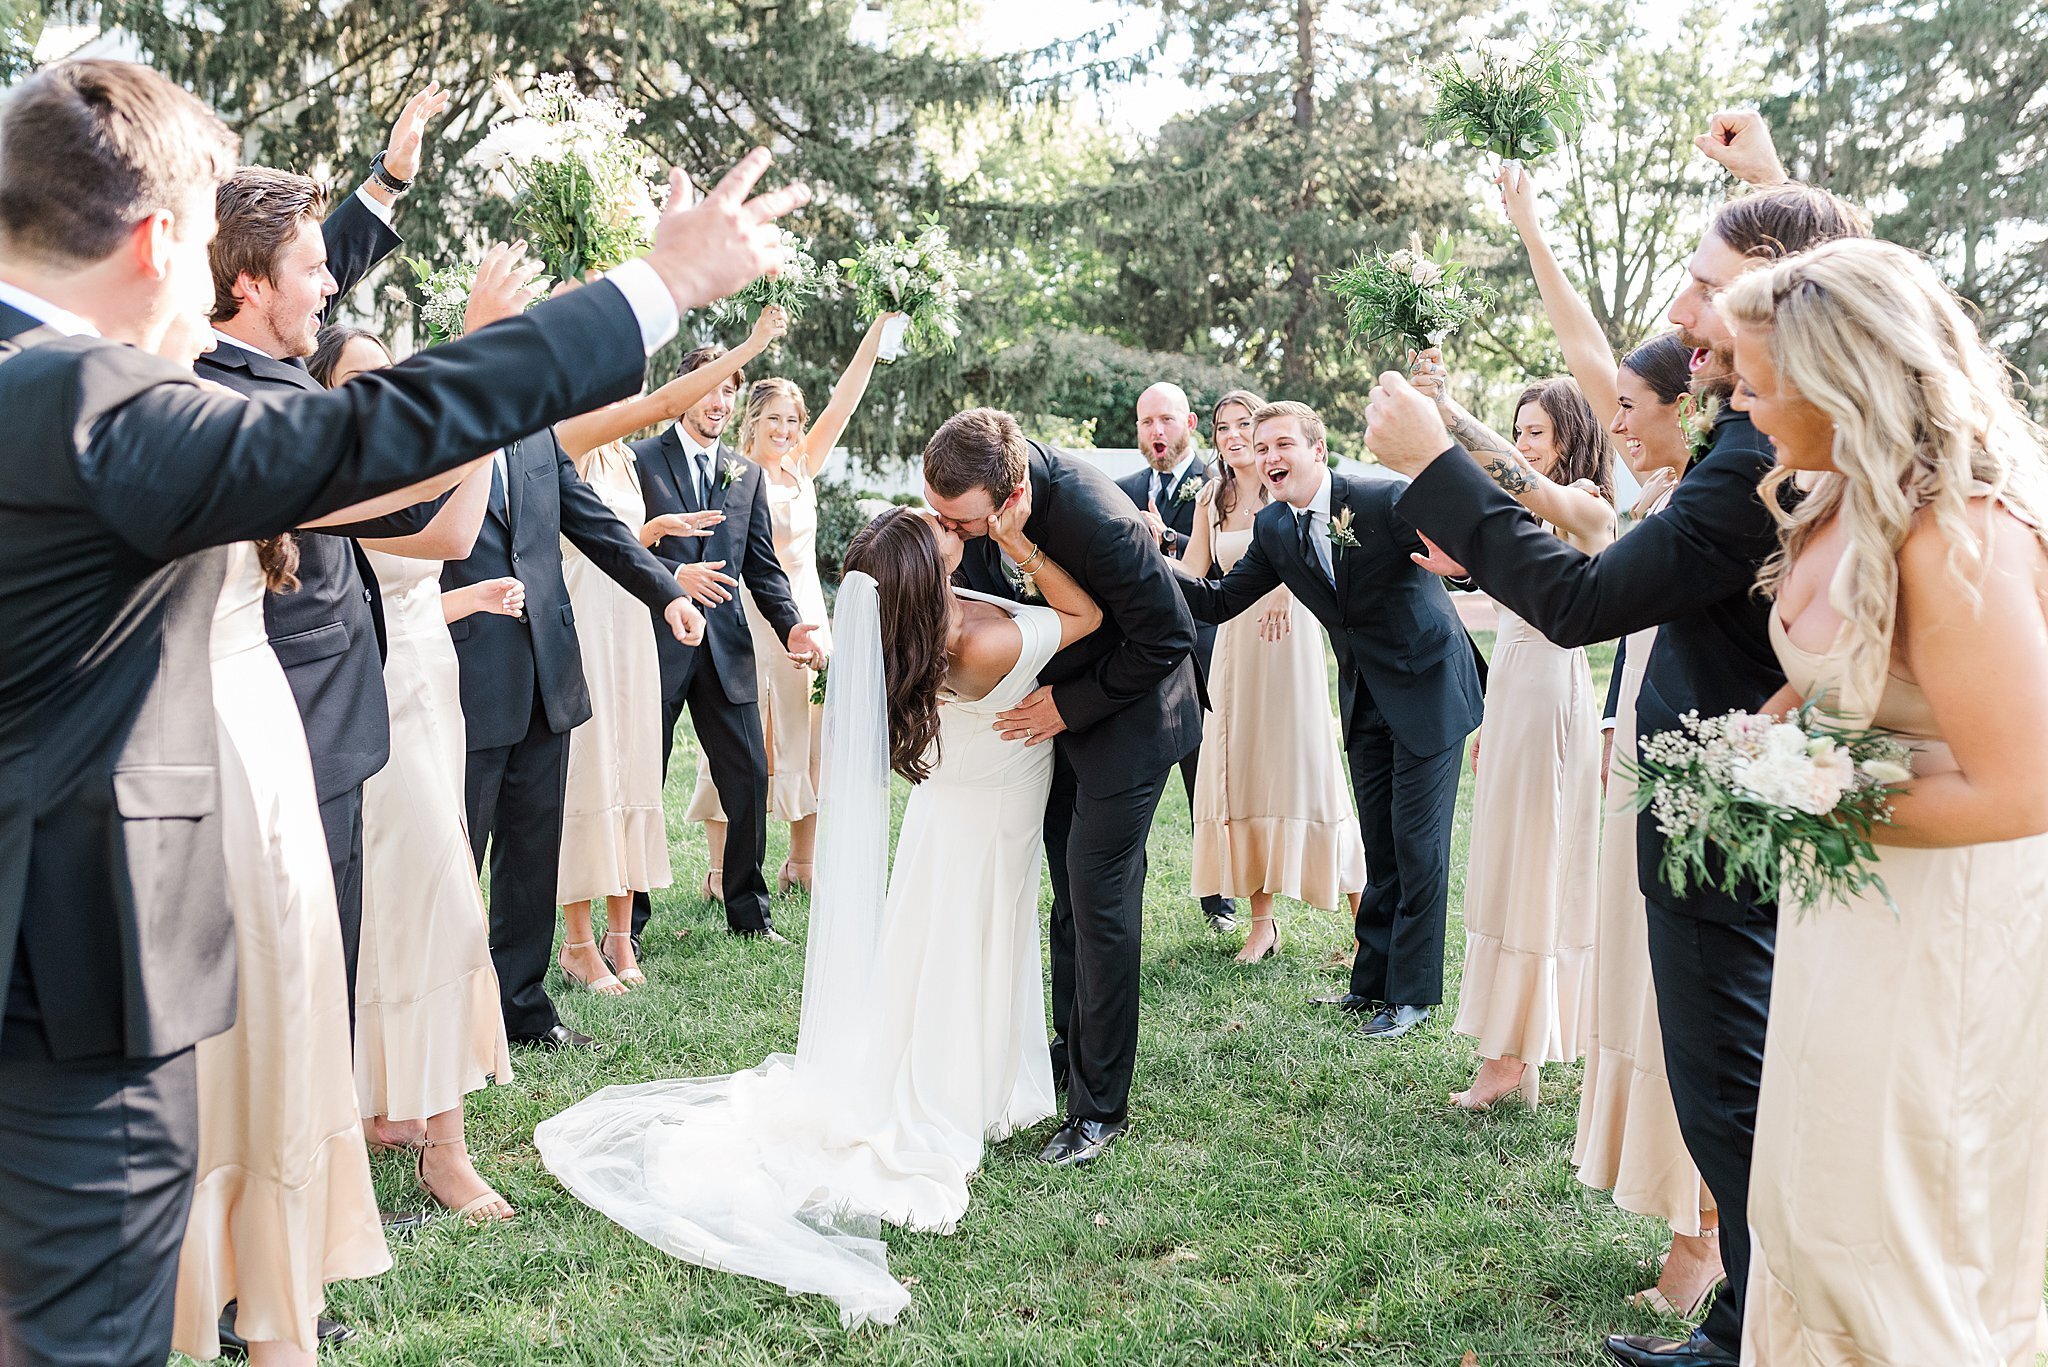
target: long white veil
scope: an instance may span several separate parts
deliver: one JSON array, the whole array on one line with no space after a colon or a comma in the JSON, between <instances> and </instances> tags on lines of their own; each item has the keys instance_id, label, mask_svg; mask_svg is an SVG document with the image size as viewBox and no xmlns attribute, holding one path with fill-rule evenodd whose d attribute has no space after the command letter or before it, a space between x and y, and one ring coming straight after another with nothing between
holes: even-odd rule
<instances>
[{"instance_id":1,"label":"long white veil","mask_svg":"<svg viewBox=\"0 0 2048 1367\"><path fill-rule=\"evenodd\" d=\"M891 819L890 746L877 580L863 572L848 572L839 588L833 620L834 656L829 669L824 710L818 833L797 1057L800 1085L809 1086L855 1076L866 1029L873 1020L874 961L886 902Z\"/></svg>"}]
</instances>

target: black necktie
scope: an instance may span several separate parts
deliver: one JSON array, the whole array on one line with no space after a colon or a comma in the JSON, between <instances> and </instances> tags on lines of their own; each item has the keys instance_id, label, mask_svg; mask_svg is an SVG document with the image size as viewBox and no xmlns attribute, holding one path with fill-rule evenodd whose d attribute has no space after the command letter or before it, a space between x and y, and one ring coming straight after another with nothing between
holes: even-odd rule
<instances>
[{"instance_id":1,"label":"black necktie","mask_svg":"<svg viewBox=\"0 0 2048 1367\"><path fill-rule=\"evenodd\" d=\"M502 516L508 516L507 493L504 477L505 464L498 458L492 458L492 476L490 494L490 507Z\"/></svg>"},{"instance_id":2,"label":"black necktie","mask_svg":"<svg viewBox=\"0 0 2048 1367\"><path fill-rule=\"evenodd\" d=\"M711 453L707 451L699 451L694 459L697 484L698 502L700 509L708 508L712 490Z\"/></svg>"},{"instance_id":3,"label":"black necktie","mask_svg":"<svg viewBox=\"0 0 2048 1367\"><path fill-rule=\"evenodd\" d=\"M1150 490L1150 503L1155 509L1159 508L1163 501L1165 476L1162 472L1154 471L1152 475Z\"/></svg>"},{"instance_id":4,"label":"black necktie","mask_svg":"<svg viewBox=\"0 0 2048 1367\"><path fill-rule=\"evenodd\" d=\"M1314 519L1316 515L1312 509L1304 509L1297 512L1298 542L1300 553L1309 564L1320 571L1322 564L1315 545Z\"/></svg>"}]
</instances>

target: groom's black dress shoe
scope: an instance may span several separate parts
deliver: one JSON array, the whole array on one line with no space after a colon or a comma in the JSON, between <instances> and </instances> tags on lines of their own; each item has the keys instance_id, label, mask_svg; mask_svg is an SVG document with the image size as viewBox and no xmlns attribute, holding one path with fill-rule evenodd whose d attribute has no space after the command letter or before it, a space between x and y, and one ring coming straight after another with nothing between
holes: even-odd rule
<instances>
[{"instance_id":1,"label":"groom's black dress shoe","mask_svg":"<svg viewBox=\"0 0 2048 1367\"><path fill-rule=\"evenodd\" d=\"M511 1043L522 1046L547 1049L581 1049L600 1052L603 1047L590 1036L572 1029L559 1021L547 1033L537 1036L514 1038Z\"/></svg>"},{"instance_id":2,"label":"groom's black dress shoe","mask_svg":"<svg viewBox=\"0 0 2048 1367\"><path fill-rule=\"evenodd\" d=\"M1409 1006L1394 1004L1383 1004L1361 1027L1361 1034L1369 1038L1388 1040L1400 1037L1427 1021L1431 1011L1428 1006Z\"/></svg>"},{"instance_id":3,"label":"groom's black dress shoe","mask_svg":"<svg viewBox=\"0 0 2048 1367\"><path fill-rule=\"evenodd\" d=\"M1332 1006L1346 1012L1358 1013L1375 1011L1382 1005L1374 1000L1347 991L1329 995L1313 997L1310 1000L1312 1004Z\"/></svg>"},{"instance_id":4,"label":"groom's black dress shoe","mask_svg":"<svg viewBox=\"0 0 2048 1367\"><path fill-rule=\"evenodd\" d=\"M1611 1358L1625 1367L1737 1367L1739 1358L1716 1344L1697 1329L1688 1340L1677 1341L1651 1336L1629 1335L1609 1335L1602 1346Z\"/></svg>"},{"instance_id":5,"label":"groom's black dress shoe","mask_svg":"<svg viewBox=\"0 0 2048 1367\"><path fill-rule=\"evenodd\" d=\"M789 945L790 941L772 928L759 928L761 929L737 930L730 932L739 938L763 940L778 945Z\"/></svg>"},{"instance_id":6,"label":"groom's black dress shoe","mask_svg":"<svg viewBox=\"0 0 2048 1367\"><path fill-rule=\"evenodd\" d=\"M1095 1160L1129 1128L1128 1118L1112 1122L1069 1117L1040 1154L1041 1161L1057 1166L1083 1166Z\"/></svg>"},{"instance_id":7,"label":"groom's black dress shoe","mask_svg":"<svg viewBox=\"0 0 2048 1367\"><path fill-rule=\"evenodd\" d=\"M246 1358L249 1343L238 1334L236 1326L238 1302L230 1300L219 1317L217 1330L222 1356ZM333 1347L355 1338L355 1332L336 1322L321 1317L316 1320L317 1341L323 1347Z\"/></svg>"}]
</instances>

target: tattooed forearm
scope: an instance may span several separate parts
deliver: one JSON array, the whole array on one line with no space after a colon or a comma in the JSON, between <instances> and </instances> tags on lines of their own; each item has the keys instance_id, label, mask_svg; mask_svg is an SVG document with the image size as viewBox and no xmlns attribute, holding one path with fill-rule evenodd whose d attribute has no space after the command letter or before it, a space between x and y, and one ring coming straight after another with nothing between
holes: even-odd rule
<instances>
[{"instance_id":1,"label":"tattooed forearm","mask_svg":"<svg viewBox=\"0 0 2048 1367\"><path fill-rule=\"evenodd\" d=\"M1449 429L1451 436L1477 460L1485 472L1506 492L1518 498L1533 487L1534 479L1515 452L1494 432L1468 413L1460 413Z\"/></svg>"}]
</instances>

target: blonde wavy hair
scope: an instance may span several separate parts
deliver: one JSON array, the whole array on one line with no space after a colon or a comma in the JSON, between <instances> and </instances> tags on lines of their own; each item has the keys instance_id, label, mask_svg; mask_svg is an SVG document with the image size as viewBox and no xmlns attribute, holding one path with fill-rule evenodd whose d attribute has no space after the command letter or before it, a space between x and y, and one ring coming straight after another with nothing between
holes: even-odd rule
<instances>
[{"instance_id":1,"label":"blonde wavy hair","mask_svg":"<svg viewBox=\"0 0 2048 1367\"><path fill-rule=\"evenodd\" d=\"M787 398L796 408L800 429L807 433L812 419L802 391L794 382L784 378L772 377L755 381L747 390L739 437L739 450L750 460L754 459L753 451L762 413L768 400L778 397Z\"/></svg>"},{"instance_id":2,"label":"blonde wavy hair","mask_svg":"<svg viewBox=\"0 0 2048 1367\"><path fill-rule=\"evenodd\" d=\"M1825 413L1834 424L1833 472L1820 475L1796 505L1780 497L1781 486L1797 473L1781 465L1762 483L1760 494L1781 526L1780 548L1759 573L1759 591L1775 596L1802 550L1830 520L1840 517L1848 540L1841 575L1848 601L1839 603L1850 636L1849 679L1861 684L1880 683L1890 663L1898 596L1897 557L1917 515L1927 508L1950 545L1952 563L1975 595L1989 549L1967 515L1969 500L1989 493L2039 529L2048 510L2048 437L2014 401L2009 367L1985 345L1965 308L1923 257L1893 244L1867 239L1836 240L1738 278L1718 299L1733 328L1769 328L1769 352L1780 381Z\"/></svg>"}]
</instances>

